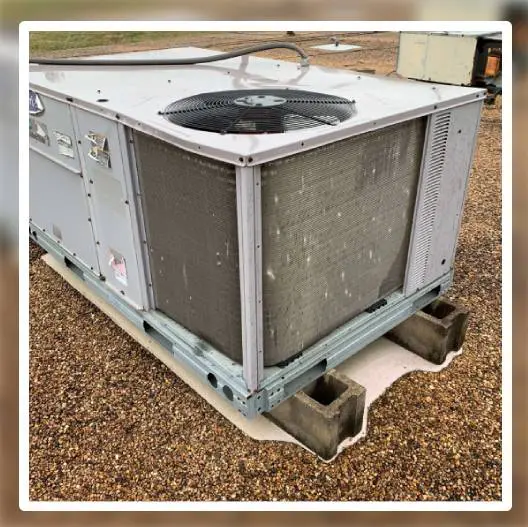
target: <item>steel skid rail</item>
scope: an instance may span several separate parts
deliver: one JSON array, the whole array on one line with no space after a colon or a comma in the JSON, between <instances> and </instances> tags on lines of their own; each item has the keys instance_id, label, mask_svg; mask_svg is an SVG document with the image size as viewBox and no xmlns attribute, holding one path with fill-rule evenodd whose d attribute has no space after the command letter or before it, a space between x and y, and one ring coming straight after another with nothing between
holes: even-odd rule
<instances>
[{"instance_id":1,"label":"steel skid rail","mask_svg":"<svg viewBox=\"0 0 528 527\"><path fill-rule=\"evenodd\" d=\"M328 370L337 366L442 294L452 283L452 272L448 273L426 287L407 297L400 293L394 293L386 299L386 304L371 312L364 312L330 334L281 367L276 366L265 368L257 390L249 390L246 384L243 365L234 362L207 343L158 311L143 311L134 309L116 292L91 270L83 265L45 232L30 222L30 237L46 251L51 254L77 274L95 293L108 302L136 326L171 352L175 359L219 392L242 414L248 418L252 418L271 409L300 390Z\"/></svg>"}]
</instances>

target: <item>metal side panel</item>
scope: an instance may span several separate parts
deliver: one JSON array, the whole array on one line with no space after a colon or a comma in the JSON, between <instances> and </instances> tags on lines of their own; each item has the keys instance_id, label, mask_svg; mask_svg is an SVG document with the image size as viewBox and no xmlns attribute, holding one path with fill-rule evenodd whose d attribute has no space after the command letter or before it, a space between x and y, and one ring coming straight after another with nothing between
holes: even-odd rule
<instances>
[{"instance_id":1,"label":"metal side panel","mask_svg":"<svg viewBox=\"0 0 528 527\"><path fill-rule=\"evenodd\" d=\"M399 41L397 67L397 73L407 78L423 80L424 79L427 54L427 49L428 33L410 33L402 32L400 34Z\"/></svg>"},{"instance_id":2,"label":"metal side panel","mask_svg":"<svg viewBox=\"0 0 528 527\"><path fill-rule=\"evenodd\" d=\"M482 101L478 101L455 109L431 115L428 136L425 146L424 161L418 194L404 290L405 294L412 294L449 271L453 265L464 200L467 188L480 117Z\"/></svg>"},{"instance_id":3,"label":"metal side panel","mask_svg":"<svg viewBox=\"0 0 528 527\"><path fill-rule=\"evenodd\" d=\"M120 141L121 145L126 145L122 152L122 156L125 170L125 180L127 195L130 196L130 210L132 222L132 230L133 238L136 249L136 254L139 273L140 285L141 289L144 293L145 310L154 308L154 298L152 284L152 276L149 261L149 255L144 212L141 201L138 173L137 161L135 155L133 136L131 129L123 125L118 128Z\"/></svg>"},{"instance_id":4,"label":"metal side panel","mask_svg":"<svg viewBox=\"0 0 528 527\"><path fill-rule=\"evenodd\" d=\"M99 269L94 236L89 220L90 216L87 200L86 192L80 171L60 164L30 147L29 158L29 205L31 222L44 231L59 244L73 257L77 259L94 272L99 274Z\"/></svg>"},{"instance_id":5,"label":"metal side panel","mask_svg":"<svg viewBox=\"0 0 528 527\"><path fill-rule=\"evenodd\" d=\"M459 85L470 85L472 81L477 39L475 36L460 36L432 34L428 36L427 53L424 72L424 80Z\"/></svg>"},{"instance_id":6,"label":"metal side panel","mask_svg":"<svg viewBox=\"0 0 528 527\"><path fill-rule=\"evenodd\" d=\"M239 248L237 228L237 200L235 167L188 152L141 132L133 132L133 137L141 197L141 203L145 221L155 308L214 346L234 361L242 362L241 302L239 276Z\"/></svg>"},{"instance_id":7,"label":"metal side panel","mask_svg":"<svg viewBox=\"0 0 528 527\"><path fill-rule=\"evenodd\" d=\"M288 360L376 302L403 287L404 278L425 134L426 119L415 119L351 138L267 164L262 166L262 212L264 332L264 359L267 366Z\"/></svg>"},{"instance_id":8,"label":"metal side panel","mask_svg":"<svg viewBox=\"0 0 528 527\"><path fill-rule=\"evenodd\" d=\"M34 92L30 97L37 98L39 106L43 109L38 113L29 114L29 142L31 150L37 150L45 157L54 161L58 164L74 171L80 171L81 167L76 141L72 116L70 107L66 102L62 102L38 93Z\"/></svg>"},{"instance_id":9,"label":"metal side panel","mask_svg":"<svg viewBox=\"0 0 528 527\"><path fill-rule=\"evenodd\" d=\"M127 191L127 169L122 157L127 145L122 145L119 136L119 124L101 116L76 108L73 115L80 144L79 149L91 207L100 269L108 284L134 306L141 309L145 308L146 293L142 284L138 259L141 255L134 242L133 223L130 207L131 199Z\"/></svg>"},{"instance_id":10,"label":"metal side panel","mask_svg":"<svg viewBox=\"0 0 528 527\"><path fill-rule=\"evenodd\" d=\"M466 36L449 34L451 35L424 33L411 33L400 34L397 71L400 75L413 79L444 83L456 85L470 85L472 79L476 47L477 37L473 35Z\"/></svg>"}]
</instances>

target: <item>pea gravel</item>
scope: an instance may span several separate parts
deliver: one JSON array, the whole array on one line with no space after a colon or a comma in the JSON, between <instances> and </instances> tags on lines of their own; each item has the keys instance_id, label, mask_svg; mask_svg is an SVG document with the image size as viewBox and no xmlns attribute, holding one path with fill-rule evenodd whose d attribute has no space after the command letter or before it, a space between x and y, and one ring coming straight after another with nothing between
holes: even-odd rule
<instances>
[{"instance_id":1,"label":"pea gravel","mask_svg":"<svg viewBox=\"0 0 528 527\"><path fill-rule=\"evenodd\" d=\"M411 373L397 382L370 408L368 437L342 453L334 462L328 465L294 444L259 442L246 437L187 386L65 282L39 258L43 252L32 243L30 262L30 499L35 500L500 500L501 494L501 113L500 103L484 109L457 254L455 282L447 296L471 309L471 318L463 354L441 373ZM354 56L368 67L389 73L394 62L396 37L381 36L383 50ZM316 56L314 63L349 66L350 56ZM362 40L376 46L376 37L365 35Z\"/></svg>"}]
</instances>

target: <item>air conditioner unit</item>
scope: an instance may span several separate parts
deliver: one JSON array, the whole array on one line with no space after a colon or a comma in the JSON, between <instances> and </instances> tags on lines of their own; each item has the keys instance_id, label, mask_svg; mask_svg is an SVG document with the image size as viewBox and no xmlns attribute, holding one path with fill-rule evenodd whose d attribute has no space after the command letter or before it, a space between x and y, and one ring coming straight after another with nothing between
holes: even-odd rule
<instances>
[{"instance_id":1,"label":"air conditioner unit","mask_svg":"<svg viewBox=\"0 0 528 527\"><path fill-rule=\"evenodd\" d=\"M456 242L485 90L428 84L247 56L205 65L125 67L97 66L32 66L30 76L30 234L39 244L61 258L93 288L229 399L248 418L268 410L432 301L451 284ZM181 48L161 51L132 53L119 58L184 58L215 55L211 50Z\"/></svg>"}]
</instances>

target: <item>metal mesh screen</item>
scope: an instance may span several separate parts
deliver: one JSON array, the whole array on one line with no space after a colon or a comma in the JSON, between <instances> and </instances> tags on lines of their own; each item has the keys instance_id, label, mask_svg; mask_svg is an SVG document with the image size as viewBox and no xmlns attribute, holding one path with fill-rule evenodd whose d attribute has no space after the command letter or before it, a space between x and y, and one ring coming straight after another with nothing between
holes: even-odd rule
<instances>
[{"instance_id":1,"label":"metal mesh screen","mask_svg":"<svg viewBox=\"0 0 528 527\"><path fill-rule=\"evenodd\" d=\"M422 118L384 128L262 165L264 354L266 365L280 363L297 354L376 302L403 286L425 133L426 119Z\"/></svg>"},{"instance_id":2,"label":"metal mesh screen","mask_svg":"<svg viewBox=\"0 0 528 527\"><path fill-rule=\"evenodd\" d=\"M145 134L134 132L134 141L148 241L155 307L235 360L241 361L242 353L236 198L236 179L234 166L190 153Z\"/></svg>"},{"instance_id":3,"label":"metal mesh screen","mask_svg":"<svg viewBox=\"0 0 528 527\"><path fill-rule=\"evenodd\" d=\"M245 134L266 133L279 133L329 124L336 125L351 117L355 112L354 101L331 95L301 90L269 89L258 88L246 90L232 90L199 94L171 103L161 114L172 123L189 128L221 133L241 133Z\"/></svg>"}]
</instances>

